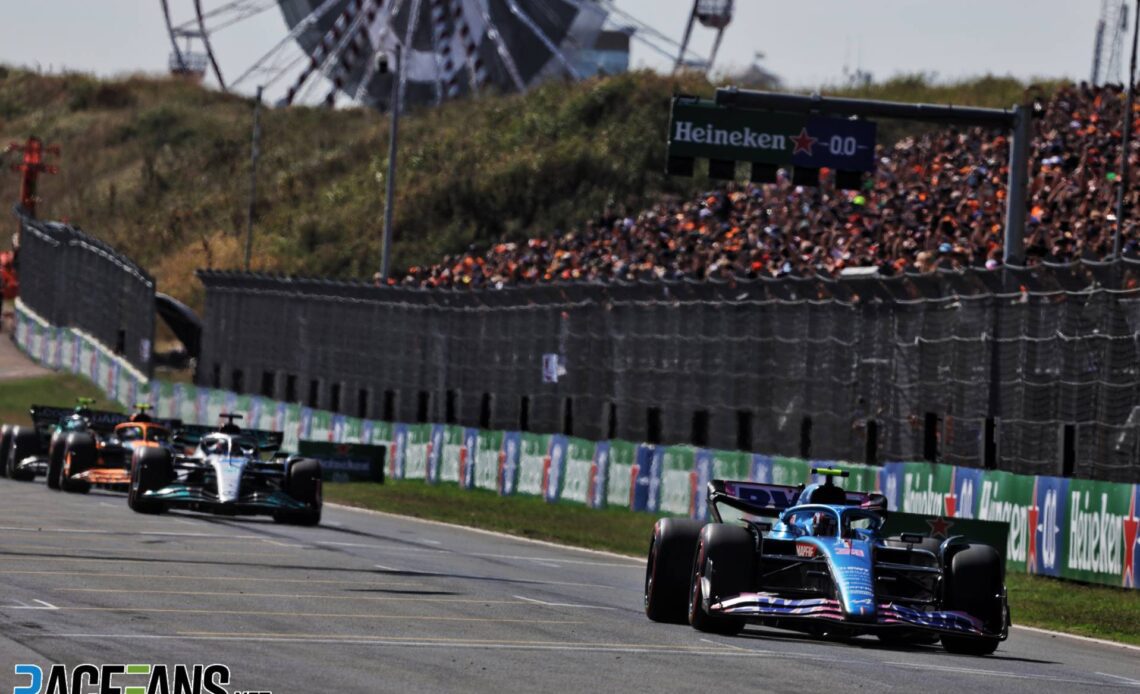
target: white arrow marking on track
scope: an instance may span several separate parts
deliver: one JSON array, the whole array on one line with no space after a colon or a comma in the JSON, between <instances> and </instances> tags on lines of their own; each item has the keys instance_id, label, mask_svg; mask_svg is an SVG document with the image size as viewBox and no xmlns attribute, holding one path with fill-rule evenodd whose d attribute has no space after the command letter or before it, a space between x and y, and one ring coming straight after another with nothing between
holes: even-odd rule
<instances>
[{"instance_id":1,"label":"white arrow marking on track","mask_svg":"<svg viewBox=\"0 0 1140 694\"><path fill-rule=\"evenodd\" d=\"M32 600L40 604L39 606L31 605L27 605L19 601L21 603L17 606L7 606L7 609L39 610L58 610L59 608L45 601L37 599Z\"/></svg>"}]
</instances>

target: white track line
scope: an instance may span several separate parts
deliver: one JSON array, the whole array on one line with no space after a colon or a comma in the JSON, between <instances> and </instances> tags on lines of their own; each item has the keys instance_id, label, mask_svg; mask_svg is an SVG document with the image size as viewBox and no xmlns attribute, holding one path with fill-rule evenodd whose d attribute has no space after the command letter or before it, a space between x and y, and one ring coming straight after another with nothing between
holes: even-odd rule
<instances>
[{"instance_id":1,"label":"white track line","mask_svg":"<svg viewBox=\"0 0 1140 694\"><path fill-rule=\"evenodd\" d=\"M1012 629L1027 631L1055 637L1062 637L1096 644L1104 646L1108 646L1140 652L1140 646L1131 645L1108 640L1067 633L1020 625L1014 625Z\"/></svg>"},{"instance_id":2,"label":"white track line","mask_svg":"<svg viewBox=\"0 0 1140 694\"><path fill-rule=\"evenodd\" d=\"M523 601L548 607L559 607L585 609L613 610L618 608L606 606L599 606L568 603L557 603L544 601L519 595L513 595L512 597Z\"/></svg>"}]
</instances>

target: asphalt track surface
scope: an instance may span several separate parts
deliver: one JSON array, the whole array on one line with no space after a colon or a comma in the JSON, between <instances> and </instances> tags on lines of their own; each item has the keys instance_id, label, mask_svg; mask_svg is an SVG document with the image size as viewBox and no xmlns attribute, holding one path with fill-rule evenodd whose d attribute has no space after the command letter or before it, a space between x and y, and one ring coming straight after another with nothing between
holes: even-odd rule
<instances>
[{"instance_id":1,"label":"asphalt track surface","mask_svg":"<svg viewBox=\"0 0 1140 694\"><path fill-rule=\"evenodd\" d=\"M326 507L324 525L316 528L285 527L260 519L234 519L176 512L157 517L133 514L121 494L95 491L85 496L50 491L42 484L0 479L0 678L0 693L28 680L13 674L16 663L227 664L234 676L228 691L270 691L274 693L423 691L556 692L700 690L802 692L842 691L1003 692L1140 691L1140 651L1016 629L993 657L952 656L936 646L886 648L867 636L841 643L807 639L791 633L750 627L739 637L706 636L690 628L649 623L641 609L642 561L536 543L406 518Z\"/></svg>"}]
</instances>

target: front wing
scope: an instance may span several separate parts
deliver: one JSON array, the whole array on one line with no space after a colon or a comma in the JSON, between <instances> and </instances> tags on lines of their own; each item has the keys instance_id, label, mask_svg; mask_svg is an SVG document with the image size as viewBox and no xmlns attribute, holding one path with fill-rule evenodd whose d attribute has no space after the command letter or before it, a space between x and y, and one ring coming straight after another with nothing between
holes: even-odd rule
<instances>
[{"instance_id":1,"label":"front wing","mask_svg":"<svg viewBox=\"0 0 1140 694\"><path fill-rule=\"evenodd\" d=\"M846 623L861 630L880 631L900 628L925 630L940 633L1005 639L1006 632L996 634L987 631L980 620L962 611L923 611L895 603L879 603L874 621L858 621L850 619L845 615L838 600L827 598L794 599L781 597L773 593L746 593L712 602L707 608L711 615L728 615L747 618L814 621Z\"/></svg>"},{"instance_id":2,"label":"front wing","mask_svg":"<svg viewBox=\"0 0 1140 694\"><path fill-rule=\"evenodd\" d=\"M144 492L142 498L149 501L158 501L171 508L182 508L225 515L247 515L270 514L280 511L301 511L308 510L309 506L280 491L264 492L255 492L242 495L234 500L220 500L216 494L201 487L181 484L173 484L158 490Z\"/></svg>"}]
</instances>

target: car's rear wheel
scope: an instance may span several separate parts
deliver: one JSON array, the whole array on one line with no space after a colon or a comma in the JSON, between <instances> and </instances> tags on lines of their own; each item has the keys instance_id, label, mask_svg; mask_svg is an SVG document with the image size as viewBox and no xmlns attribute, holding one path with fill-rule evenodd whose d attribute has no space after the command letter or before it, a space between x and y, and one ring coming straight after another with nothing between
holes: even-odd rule
<instances>
[{"instance_id":1,"label":"car's rear wheel","mask_svg":"<svg viewBox=\"0 0 1140 694\"><path fill-rule=\"evenodd\" d=\"M647 615L652 621L682 624L687 623L687 601L690 584L690 572L697 541L704 522L688 519L662 518L655 524L648 555L644 588L644 607Z\"/></svg>"},{"instance_id":2,"label":"car's rear wheel","mask_svg":"<svg viewBox=\"0 0 1140 694\"><path fill-rule=\"evenodd\" d=\"M1004 578L1001 557L995 549L986 545L971 545L954 554L950 562L945 600L946 608L953 611L961 611L981 620L986 630L992 633L1001 632L1006 625L1007 615L1003 593ZM952 653L972 655L984 655L993 654L1001 639L994 637L943 635L941 641L946 650Z\"/></svg>"},{"instance_id":3,"label":"car's rear wheel","mask_svg":"<svg viewBox=\"0 0 1140 694\"><path fill-rule=\"evenodd\" d=\"M704 603L746 592L751 588L755 556L755 542L750 532L743 527L712 523L702 528L694 558L688 610L689 621L692 626L700 631L724 634L736 634L744 627L743 618L713 615L705 611Z\"/></svg>"},{"instance_id":4,"label":"car's rear wheel","mask_svg":"<svg viewBox=\"0 0 1140 694\"><path fill-rule=\"evenodd\" d=\"M287 463L281 489L295 500L307 504L307 509L300 511L279 511L274 513L273 517L276 522L298 525L314 526L320 523L323 506L321 468L317 460L298 458Z\"/></svg>"},{"instance_id":5,"label":"car's rear wheel","mask_svg":"<svg viewBox=\"0 0 1140 694\"><path fill-rule=\"evenodd\" d=\"M33 427L15 426L12 431L7 460L7 473L9 478L20 481L32 481L35 477L35 470L17 468L19 462L30 456L36 456L40 451L40 435Z\"/></svg>"},{"instance_id":6,"label":"car's rear wheel","mask_svg":"<svg viewBox=\"0 0 1140 694\"><path fill-rule=\"evenodd\" d=\"M165 449L153 447L136 448L132 455L130 482L128 490L128 506L137 513L158 514L165 511L165 505L159 501L143 498L145 492L159 490L171 483L174 478L172 459L169 452Z\"/></svg>"},{"instance_id":7,"label":"car's rear wheel","mask_svg":"<svg viewBox=\"0 0 1140 694\"><path fill-rule=\"evenodd\" d=\"M10 446L12 429L12 425L4 424L0 426L0 477L7 477L7 467L8 453Z\"/></svg>"},{"instance_id":8,"label":"car's rear wheel","mask_svg":"<svg viewBox=\"0 0 1140 694\"><path fill-rule=\"evenodd\" d=\"M85 480L75 478L79 475L95 466L97 453L95 440L91 434L84 432L75 432L67 434L62 446L63 469L59 479L59 487L66 492L77 493L88 493L91 488L91 484ZM51 467L49 457L49 480Z\"/></svg>"}]
</instances>

